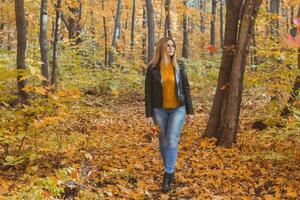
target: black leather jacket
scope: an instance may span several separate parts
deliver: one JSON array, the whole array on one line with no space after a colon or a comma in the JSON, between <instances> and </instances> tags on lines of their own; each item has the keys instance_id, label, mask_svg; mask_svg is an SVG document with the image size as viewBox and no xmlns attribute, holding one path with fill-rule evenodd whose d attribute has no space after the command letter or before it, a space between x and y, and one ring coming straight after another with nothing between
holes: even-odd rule
<instances>
[{"instance_id":1,"label":"black leather jacket","mask_svg":"<svg viewBox=\"0 0 300 200\"><path fill-rule=\"evenodd\" d=\"M163 104L162 85L161 75L160 70L160 65L154 66L150 65L147 69L146 77L145 82L145 103L146 117L152 117L153 113L153 108L162 108ZM184 64L178 62L178 66L175 69L176 92L178 100L179 100L180 106L185 105L187 114L193 114L193 108L192 101L190 93L190 88Z\"/></svg>"}]
</instances>

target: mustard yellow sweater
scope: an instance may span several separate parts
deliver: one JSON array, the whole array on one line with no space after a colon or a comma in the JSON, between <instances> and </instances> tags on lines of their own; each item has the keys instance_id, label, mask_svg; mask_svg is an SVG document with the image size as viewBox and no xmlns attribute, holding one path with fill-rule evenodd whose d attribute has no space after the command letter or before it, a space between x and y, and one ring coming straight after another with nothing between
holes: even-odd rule
<instances>
[{"instance_id":1,"label":"mustard yellow sweater","mask_svg":"<svg viewBox=\"0 0 300 200\"><path fill-rule=\"evenodd\" d=\"M163 65L165 64L160 64L161 76L163 85L162 90L163 88L163 108L175 108L179 106L179 102L177 98L176 91L176 87L174 70L174 66L170 63L171 64Z\"/></svg>"}]
</instances>

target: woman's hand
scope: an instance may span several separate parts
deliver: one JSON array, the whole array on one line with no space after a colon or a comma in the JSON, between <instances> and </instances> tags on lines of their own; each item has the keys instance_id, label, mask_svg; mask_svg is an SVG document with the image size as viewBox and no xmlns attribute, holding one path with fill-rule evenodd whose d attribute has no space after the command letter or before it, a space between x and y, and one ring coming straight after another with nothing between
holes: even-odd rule
<instances>
[{"instance_id":1,"label":"woman's hand","mask_svg":"<svg viewBox=\"0 0 300 200\"><path fill-rule=\"evenodd\" d=\"M147 125L152 126L154 124L153 119L152 117L148 117L147 119L146 117L146 121Z\"/></svg>"},{"instance_id":2,"label":"woman's hand","mask_svg":"<svg viewBox=\"0 0 300 200\"><path fill-rule=\"evenodd\" d=\"M186 117L186 121L188 124L192 122L194 117L194 115L192 114L187 114Z\"/></svg>"}]
</instances>

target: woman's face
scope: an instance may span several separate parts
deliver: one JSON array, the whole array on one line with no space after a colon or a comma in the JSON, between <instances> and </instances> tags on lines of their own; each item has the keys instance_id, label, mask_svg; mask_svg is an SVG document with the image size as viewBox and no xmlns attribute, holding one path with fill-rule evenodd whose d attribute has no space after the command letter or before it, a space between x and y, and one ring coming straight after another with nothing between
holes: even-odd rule
<instances>
[{"instance_id":1,"label":"woman's face","mask_svg":"<svg viewBox=\"0 0 300 200\"><path fill-rule=\"evenodd\" d=\"M169 56L173 56L175 52L175 45L172 40L168 40L166 48L167 55Z\"/></svg>"}]
</instances>

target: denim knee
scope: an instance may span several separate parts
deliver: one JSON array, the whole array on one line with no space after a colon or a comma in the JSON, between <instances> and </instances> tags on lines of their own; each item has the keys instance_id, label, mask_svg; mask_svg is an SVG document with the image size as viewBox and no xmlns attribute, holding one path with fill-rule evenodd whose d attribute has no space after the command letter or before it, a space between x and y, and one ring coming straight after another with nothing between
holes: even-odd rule
<instances>
[{"instance_id":1,"label":"denim knee","mask_svg":"<svg viewBox=\"0 0 300 200\"><path fill-rule=\"evenodd\" d=\"M168 148L171 149L177 149L178 145L178 139L174 138L170 138L168 141Z\"/></svg>"}]
</instances>

